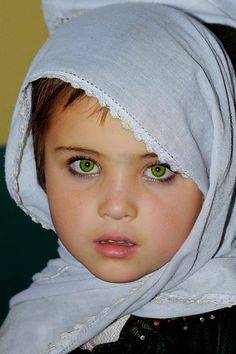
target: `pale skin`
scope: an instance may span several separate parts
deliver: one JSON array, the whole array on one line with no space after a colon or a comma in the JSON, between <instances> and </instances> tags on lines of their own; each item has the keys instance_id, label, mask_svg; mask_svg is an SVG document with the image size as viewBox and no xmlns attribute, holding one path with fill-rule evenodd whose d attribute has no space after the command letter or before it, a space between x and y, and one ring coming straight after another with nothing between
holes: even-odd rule
<instances>
[{"instance_id":1,"label":"pale skin","mask_svg":"<svg viewBox=\"0 0 236 354\"><path fill-rule=\"evenodd\" d=\"M108 282L131 282L158 269L168 262L174 255L188 236L199 214L202 203L202 194L194 182L160 164L156 155L148 153L144 143L136 141L131 131L124 129L118 119L111 118L109 112L103 124L95 107L99 103L93 98L87 97L80 101L76 101L64 110L59 103L54 111L51 124L45 136L45 167L46 189L53 221L58 236L69 252L97 277Z\"/></svg>"}]
</instances>

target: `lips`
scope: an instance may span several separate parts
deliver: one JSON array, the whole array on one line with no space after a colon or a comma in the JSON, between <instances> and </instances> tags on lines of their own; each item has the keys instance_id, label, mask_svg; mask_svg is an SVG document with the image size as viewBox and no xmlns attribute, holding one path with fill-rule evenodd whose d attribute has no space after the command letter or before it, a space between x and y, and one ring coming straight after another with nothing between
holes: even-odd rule
<instances>
[{"instance_id":1,"label":"lips","mask_svg":"<svg viewBox=\"0 0 236 354\"><path fill-rule=\"evenodd\" d=\"M125 236L121 235L109 234L105 234L100 237L94 241L96 251L101 255L106 257L113 258L125 258L130 256L137 250L138 246L136 243L129 238Z\"/></svg>"},{"instance_id":2,"label":"lips","mask_svg":"<svg viewBox=\"0 0 236 354\"><path fill-rule=\"evenodd\" d=\"M115 245L113 244L120 245L130 247L134 245L135 244L129 241L123 241L125 240L118 241L109 239L107 240L102 240L98 242L101 244L111 244Z\"/></svg>"}]
</instances>

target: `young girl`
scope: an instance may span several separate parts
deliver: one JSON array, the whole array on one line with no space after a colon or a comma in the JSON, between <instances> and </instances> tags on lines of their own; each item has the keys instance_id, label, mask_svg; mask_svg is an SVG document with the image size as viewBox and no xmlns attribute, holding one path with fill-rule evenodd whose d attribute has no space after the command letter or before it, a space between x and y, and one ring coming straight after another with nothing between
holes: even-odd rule
<instances>
[{"instance_id":1,"label":"young girl","mask_svg":"<svg viewBox=\"0 0 236 354\"><path fill-rule=\"evenodd\" d=\"M59 28L47 42L36 57L26 77L16 106L6 152L6 177L10 193L23 210L44 227L54 229L59 237L59 259L49 261L47 268L34 276L32 286L11 299L11 309L0 331L0 350L2 354L75 353L89 352L100 353L173 353L177 351L187 353L235 353L236 347L236 280L235 176L236 172L235 94L235 75L230 60L218 39L201 23L185 13L170 7L151 3L128 3L103 7L86 13Z\"/></svg>"}]
</instances>

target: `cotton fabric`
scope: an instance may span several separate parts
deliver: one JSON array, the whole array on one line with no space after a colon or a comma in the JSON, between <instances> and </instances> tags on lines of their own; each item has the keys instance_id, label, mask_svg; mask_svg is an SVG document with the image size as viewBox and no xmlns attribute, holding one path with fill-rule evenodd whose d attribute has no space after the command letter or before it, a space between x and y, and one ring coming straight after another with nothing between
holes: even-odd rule
<instances>
[{"instance_id":1,"label":"cotton fabric","mask_svg":"<svg viewBox=\"0 0 236 354\"><path fill-rule=\"evenodd\" d=\"M48 27L49 33L53 33L59 26L74 17L78 17L85 12L102 6L120 3L135 2L142 2L147 3L149 2L163 4L175 7L191 14L205 22L212 23L217 23L234 27L236 27L236 4L234 0L156 0L88 0L90 1L84 0L42 0L42 7L45 20Z\"/></svg>"},{"instance_id":2,"label":"cotton fabric","mask_svg":"<svg viewBox=\"0 0 236 354\"><path fill-rule=\"evenodd\" d=\"M147 3L128 3L102 7L85 13L60 27L41 49L30 67L20 92L13 118L6 154L6 179L10 193L20 207L36 221L48 228L53 228L45 193L37 183L31 133L28 129L31 103L31 82L41 77L57 77L85 90L87 94L97 97L101 105L109 106L112 116L121 120L124 127L132 130L137 140L145 142L149 151L153 151L173 169L194 180L202 191L205 199L199 216L188 238L171 261L160 269L134 282L123 284L108 283L96 278L59 243L59 259L50 261L46 269L34 277L32 286L12 299L10 312L0 332L0 347L2 353L67 353L90 339L99 333L117 318L130 314L143 317L164 318L191 315L215 310L236 304L236 286L235 277L236 265L235 182L236 169L235 114L235 75L231 64L221 44L201 23L181 11L163 5Z\"/></svg>"}]
</instances>

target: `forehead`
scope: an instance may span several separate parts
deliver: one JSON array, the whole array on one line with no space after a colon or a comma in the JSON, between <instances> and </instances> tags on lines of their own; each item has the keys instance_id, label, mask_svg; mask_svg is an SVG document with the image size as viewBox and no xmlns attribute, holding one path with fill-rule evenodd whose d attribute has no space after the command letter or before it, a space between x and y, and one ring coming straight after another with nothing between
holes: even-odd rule
<instances>
[{"instance_id":1,"label":"forehead","mask_svg":"<svg viewBox=\"0 0 236 354\"><path fill-rule=\"evenodd\" d=\"M123 127L120 119L114 118L111 115L109 111L106 112L105 119L101 120L102 114L102 110L96 98L86 96L81 99L75 101L68 107L64 108L63 101L59 101L55 107L52 117L50 126L46 135L46 143L50 141L55 145L60 146L81 146L98 151L100 154L110 152L117 153L121 156L132 155L130 154L141 155L147 154L147 150L145 144L136 140L131 130L128 130Z\"/></svg>"}]
</instances>

